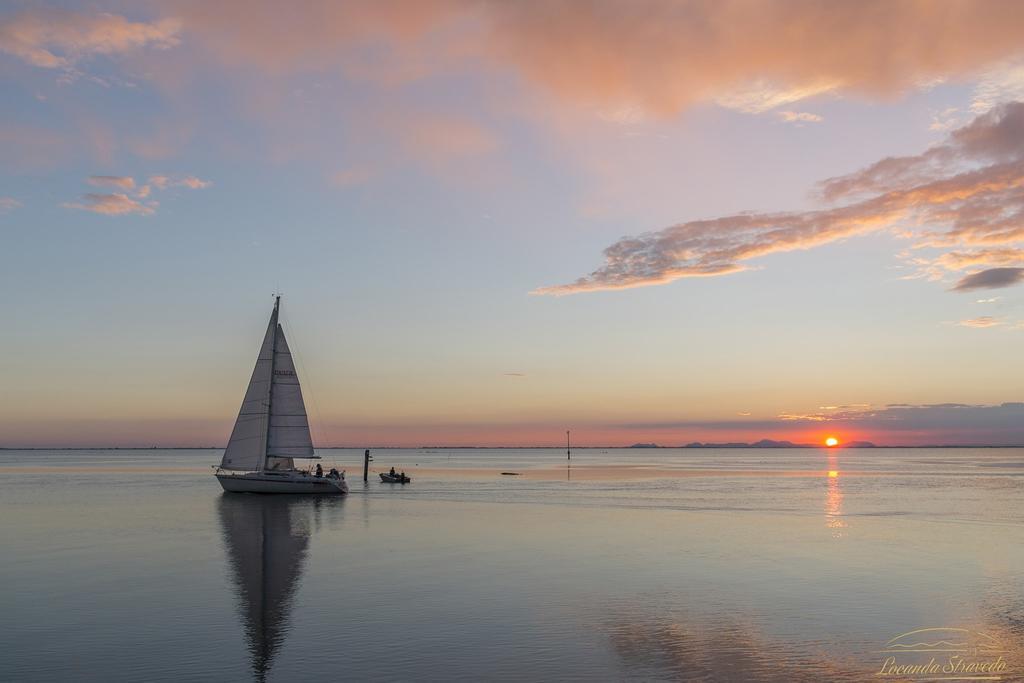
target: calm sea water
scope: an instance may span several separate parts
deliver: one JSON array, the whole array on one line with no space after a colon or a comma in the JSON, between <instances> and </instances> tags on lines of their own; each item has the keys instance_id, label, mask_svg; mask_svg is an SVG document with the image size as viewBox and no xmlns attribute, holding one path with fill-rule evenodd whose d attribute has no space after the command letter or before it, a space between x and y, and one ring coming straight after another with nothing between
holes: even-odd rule
<instances>
[{"instance_id":1,"label":"calm sea water","mask_svg":"<svg viewBox=\"0 0 1024 683\"><path fill-rule=\"evenodd\" d=\"M209 468L221 455L211 450L0 451L0 680L160 681L199 680L591 680L817 681L876 680L888 640L920 628L958 627L999 640L1007 665L1001 680L1024 680L1024 451L992 449L880 450L664 450L576 450L569 470L562 450L375 450L375 470L394 465L414 477L407 487L361 482L362 451L322 451L327 463L346 468L353 492L342 498L223 495Z\"/></svg>"}]
</instances>

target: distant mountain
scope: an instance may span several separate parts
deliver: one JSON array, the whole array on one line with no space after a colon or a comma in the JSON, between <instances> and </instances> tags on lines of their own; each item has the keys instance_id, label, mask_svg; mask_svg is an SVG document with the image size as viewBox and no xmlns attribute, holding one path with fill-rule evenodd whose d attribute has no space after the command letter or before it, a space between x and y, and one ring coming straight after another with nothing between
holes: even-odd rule
<instances>
[{"instance_id":1,"label":"distant mountain","mask_svg":"<svg viewBox=\"0 0 1024 683\"><path fill-rule=\"evenodd\" d=\"M628 448L659 448L661 447L654 443L635 443Z\"/></svg>"},{"instance_id":2,"label":"distant mountain","mask_svg":"<svg viewBox=\"0 0 1024 683\"><path fill-rule=\"evenodd\" d=\"M695 442L684 445L685 448L787 448L810 448L818 446L810 444L798 444L784 440L780 441L767 439L763 439L753 443L739 442L717 443L707 443Z\"/></svg>"},{"instance_id":3,"label":"distant mountain","mask_svg":"<svg viewBox=\"0 0 1024 683\"><path fill-rule=\"evenodd\" d=\"M722 443L709 443L693 442L685 445L684 448L754 448L777 449L810 448L823 448L821 444L795 443L785 440L777 440L763 439L753 443L736 442ZM875 448L875 444L865 441L852 441L840 444L835 448Z\"/></svg>"},{"instance_id":4,"label":"distant mountain","mask_svg":"<svg viewBox=\"0 0 1024 683\"><path fill-rule=\"evenodd\" d=\"M751 444L751 448L798 448L813 447L809 444L796 444L790 441L786 440L779 441L767 439L763 439Z\"/></svg>"}]
</instances>

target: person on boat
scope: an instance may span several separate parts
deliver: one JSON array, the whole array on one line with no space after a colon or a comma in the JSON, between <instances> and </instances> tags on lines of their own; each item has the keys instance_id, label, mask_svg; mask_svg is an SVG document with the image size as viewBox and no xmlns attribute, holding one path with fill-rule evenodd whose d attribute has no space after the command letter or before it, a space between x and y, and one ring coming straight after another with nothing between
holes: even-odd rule
<instances>
[{"instance_id":1,"label":"person on boat","mask_svg":"<svg viewBox=\"0 0 1024 683\"><path fill-rule=\"evenodd\" d=\"M389 476L394 477L396 476L396 472L394 467L392 466L390 469Z\"/></svg>"},{"instance_id":2,"label":"person on boat","mask_svg":"<svg viewBox=\"0 0 1024 683\"><path fill-rule=\"evenodd\" d=\"M318 478L322 478L323 476L323 471L322 467L320 463L317 463L315 476Z\"/></svg>"},{"instance_id":3,"label":"person on boat","mask_svg":"<svg viewBox=\"0 0 1024 683\"><path fill-rule=\"evenodd\" d=\"M337 469L332 467L330 471L329 472L328 477L336 479L341 478Z\"/></svg>"},{"instance_id":4,"label":"person on boat","mask_svg":"<svg viewBox=\"0 0 1024 683\"><path fill-rule=\"evenodd\" d=\"M405 482L406 478L404 471L402 471L400 475L400 481Z\"/></svg>"}]
</instances>

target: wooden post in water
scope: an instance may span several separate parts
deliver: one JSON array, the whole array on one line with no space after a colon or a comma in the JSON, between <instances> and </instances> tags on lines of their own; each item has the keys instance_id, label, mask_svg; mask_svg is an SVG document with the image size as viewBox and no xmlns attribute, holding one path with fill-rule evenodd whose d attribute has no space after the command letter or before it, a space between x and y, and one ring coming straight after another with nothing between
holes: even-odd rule
<instances>
[{"instance_id":1,"label":"wooden post in water","mask_svg":"<svg viewBox=\"0 0 1024 683\"><path fill-rule=\"evenodd\" d=\"M364 464L363 479L364 483L368 483L368 467L369 463L372 459L369 448L364 451Z\"/></svg>"},{"instance_id":2,"label":"wooden post in water","mask_svg":"<svg viewBox=\"0 0 1024 683\"><path fill-rule=\"evenodd\" d=\"M566 431L567 443L567 460L571 460L570 436L570 431L568 430Z\"/></svg>"}]
</instances>

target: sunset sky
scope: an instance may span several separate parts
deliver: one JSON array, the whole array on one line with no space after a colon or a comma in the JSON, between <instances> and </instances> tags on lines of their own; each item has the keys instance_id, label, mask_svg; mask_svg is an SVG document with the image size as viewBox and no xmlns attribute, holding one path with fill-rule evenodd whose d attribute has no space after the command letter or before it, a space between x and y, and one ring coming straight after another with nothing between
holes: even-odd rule
<instances>
[{"instance_id":1,"label":"sunset sky","mask_svg":"<svg viewBox=\"0 0 1024 683\"><path fill-rule=\"evenodd\" d=\"M4 297L0 342L0 446L223 445L228 438L277 290L318 445L558 445L569 428L580 446L713 441L863 439L885 444L1024 444L1024 2L1011 1L562 2L408 1L278 3L258 0L35 3L13 1L0 6L0 281Z\"/></svg>"}]
</instances>

